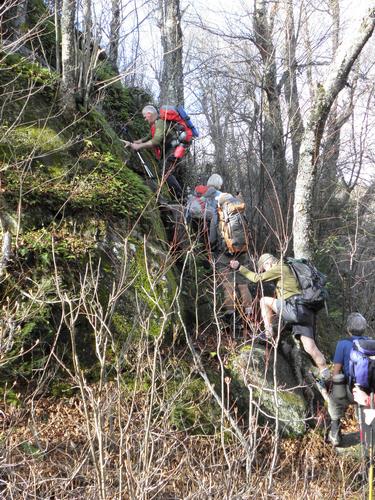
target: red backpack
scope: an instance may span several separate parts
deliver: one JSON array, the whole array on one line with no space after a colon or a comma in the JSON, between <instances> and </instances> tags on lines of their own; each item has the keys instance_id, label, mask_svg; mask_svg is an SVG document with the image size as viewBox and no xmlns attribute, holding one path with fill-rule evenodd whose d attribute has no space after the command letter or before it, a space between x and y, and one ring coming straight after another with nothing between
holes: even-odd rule
<instances>
[{"instance_id":1,"label":"red backpack","mask_svg":"<svg viewBox=\"0 0 375 500\"><path fill-rule=\"evenodd\" d=\"M194 138L199 136L199 134L188 115L182 106L162 106L159 111L160 120L177 123L180 126L178 127L176 148L174 152L175 158L180 158L184 155L186 147L189 146Z\"/></svg>"}]
</instances>

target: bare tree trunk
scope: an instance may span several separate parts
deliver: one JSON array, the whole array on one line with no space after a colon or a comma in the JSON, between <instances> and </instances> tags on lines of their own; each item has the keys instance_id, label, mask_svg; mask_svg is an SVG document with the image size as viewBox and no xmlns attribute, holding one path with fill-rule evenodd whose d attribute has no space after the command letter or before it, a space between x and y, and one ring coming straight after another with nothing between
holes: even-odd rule
<instances>
[{"instance_id":1,"label":"bare tree trunk","mask_svg":"<svg viewBox=\"0 0 375 500\"><path fill-rule=\"evenodd\" d=\"M56 72L60 74L61 70L61 31L60 16L61 4L61 0L54 0L54 9L55 31L56 53L56 62L55 66Z\"/></svg>"},{"instance_id":2,"label":"bare tree trunk","mask_svg":"<svg viewBox=\"0 0 375 500\"><path fill-rule=\"evenodd\" d=\"M286 29L285 33L286 37L286 78L284 88L287 105L292 148L293 162L293 170L296 175L299 161L299 152L304 130L302 117L299 104L296 71L297 67L296 56L296 40L294 24L293 4L291 0L285 0L286 22Z\"/></svg>"},{"instance_id":3,"label":"bare tree trunk","mask_svg":"<svg viewBox=\"0 0 375 500\"><path fill-rule=\"evenodd\" d=\"M28 0L19 0L17 5L15 21L14 22L14 27L17 34L19 34L21 26L25 25L28 6Z\"/></svg>"},{"instance_id":4,"label":"bare tree trunk","mask_svg":"<svg viewBox=\"0 0 375 500\"><path fill-rule=\"evenodd\" d=\"M159 4L161 16L160 28L161 30L161 42L163 50L163 62L160 86L160 103L165 104L184 104L183 66L182 61L182 53L183 45L181 23L180 0L159 0Z\"/></svg>"},{"instance_id":5,"label":"bare tree trunk","mask_svg":"<svg viewBox=\"0 0 375 500\"><path fill-rule=\"evenodd\" d=\"M83 8L84 32L84 37L82 51L82 64L81 66L82 70L80 90L81 90L83 106L85 110L87 110L91 81L91 67L92 55L94 51L92 47L92 11L91 0L83 0L82 4Z\"/></svg>"},{"instance_id":6,"label":"bare tree trunk","mask_svg":"<svg viewBox=\"0 0 375 500\"><path fill-rule=\"evenodd\" d=\"M328 77L324 84L318 86L317 92L315 97L301 145L300 156L295 192L293 229L294 245L294 253L296 257L312 258L313 249L313 223L314 189L316 182L317 163L321 141L328 115L337 96L344 86L351 69L366 43L374 31L375 17L375 8L374 3L364 19L359 30L355 30L353 39L346 50L338 54L328 70Z\"/></svg>"},{"instance_id":7,"label":"bare tree trunk","mask_svg":"<svg viewBox=\"0 0 375 500\"><path fill-rule=\"evenodd\" d=\"M62 5L61 28L62 50L62 88L61 97L68 111L75 111L76 107L75 98L76 89L77 85L76 80L75 51L75 24L76 4L76 0L63 0Z\"/></svg>"},{"instance_id":8,"label":"bare tree trunk","mask_svg":"<svg viewBox=\"0 0 375 500\"><path fill-rule=\"evenodd\" d=\"M120 31L120 12L121 14L120 5L120 0L112 0L111 5L111 11L112 9L111 18L110 28L109 49L109 60L115 70L118 71L118 65L117 67L119 49Z\"/></svg>"},{"instance_id":9,"label":"bare tree trunk","mask_svg":"<svg viewBox=\"0 0 375 500\"><path fill-rule=\"evenodd\" d=\"M277 82L277 77L275 51L272 41L270 24L267 18L267 14L266 3L262 0L260 8L255 1L254 22L255 42L260 52L262 58L264 69L263 88L267 97L267 106L264 107L265 119L265 140L268 144L268 149L265 149L265 155L266 167L268 171L272 176L282 212L282 216L286 215L287 197L287 173L285 155L285 147L283 135L283 128Z\"/></svg>"}]
</instances>

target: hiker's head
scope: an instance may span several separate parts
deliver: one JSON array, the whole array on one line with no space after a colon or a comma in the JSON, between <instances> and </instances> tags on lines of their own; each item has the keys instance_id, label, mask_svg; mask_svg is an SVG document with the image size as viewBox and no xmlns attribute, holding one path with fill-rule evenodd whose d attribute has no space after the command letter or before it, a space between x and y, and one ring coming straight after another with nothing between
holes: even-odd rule
<instances>
[{"instance_id":1,"label":"hiker's head","mask_svg":"<svg viewBox=\"0 0 375 500\"><path fill-rule=\"evenodd\" d=\"M147 122L151 124L155 122L158 116L158 112L156 108L154 106L150 105L146 105L142 110L142 114L144 118Z\"/></svg>"},{"instance_id":2,"label":"hiker's head","mask_svg":"<svg viewBox=\"0 0 375 500\"><path fill-rule=\"evenodd\" d=\"M277 263L277 260L272 254L266 253L260 256L258 260L258 272L261 272L266 271L276 263Z\"/></svg>"},{"instance_id":3,"label":"hiker's head","mask_svg":"<svg viewBox=\"0 0 375 500\"><path fill-rule=\"evenodd\" d=\"M346 326L349 333L349 334L357 336L363 334L367 327L367 322L365 318L359 313L352 313L348 315Z\"/></svg>"},{"instance_id":4,"label":"hiker's head","mask_svg":"<svg viewBox=\"0 0 375 500\"><path fill-rule=\"evenodd\" d=\"M212 174L209 178L207 182L207 186L211 186L218 190L220 190L223 184L223 180L221 176L218 174Z\"/></svg>"}]
</instances>

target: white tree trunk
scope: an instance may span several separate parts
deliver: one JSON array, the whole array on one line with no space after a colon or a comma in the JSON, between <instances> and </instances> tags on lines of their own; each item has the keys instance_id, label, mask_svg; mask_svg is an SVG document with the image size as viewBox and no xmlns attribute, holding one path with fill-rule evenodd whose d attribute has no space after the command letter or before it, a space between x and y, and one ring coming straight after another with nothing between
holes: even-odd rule
<instances>
[{"instance_id":1,"label":"white tree trunk","mask_svg":"<svg viewBox=\"0 0 375 500\"><path fill-rule=\"evenodd\" d=\"M328 115L337 96L344 86L350 71L364 46L374 31L375 19L375 3L373 0L372 5L358 30L353 30L354 36L350 43L341 48L328 70L328 77L324 83L318 87L307 124L301 146L295 192L293 230L294 246L294 253L297 258L311 258L313 253L313 211L314 189L316 182L316 170L322 136Z\"/></svg>"},{"instance_id":2,"label":"white tree trunk","mask_svg":"<svg viewBox=\"0 0 375 500\"><path fill-rule=\"evenodd\" d=\"M112 0L111 7L111 21L110 26L109 49L109 60L116 71L118 70L118 65L117 67L119 49L120 31L120 0Z\"/></svg>"},{"instance_id":3,"label":"white tree trunk","mask_svg":"<svg viewBox=\"0 0 375 500\"><path fill-rule=\"evenodd\" d=\"M159 0L161 19L160 25L161 33L161 42L163 50L163 63L160 87L160 103L173 105L180 104L184 104L183 66L182 59L183 45L181 23L180 0Z\"/></svg>"},{"instance_id":4,"label":"white tree trunk","mask_svg":"<svg viewBox=\"0 0 375 500\"><path fill-rule=\"evenodd\" d=\"M63 0L62 5L61 28L62 55L61 59L62 67L62 91L61 96L67 108L73 111L76 107L75 103L76 83L75 50L75 24L76 4L76 0Z\"/></svg>"},{"instance_id":5,"label":"white tree trunk","mask_svg":"<svg viewBox=\"0 0 375 500\"><path fill-rule=\"evenodd\" d=\"M82 0L84 27L84 40L82 50L82 65L81 63L82 75L80 81L80 89L82 97L83 106L85 110L87 109L92 78L92 68L91 64L94 50L92 47L92 9L91 0Z\"/></svg>"}]
</instances>

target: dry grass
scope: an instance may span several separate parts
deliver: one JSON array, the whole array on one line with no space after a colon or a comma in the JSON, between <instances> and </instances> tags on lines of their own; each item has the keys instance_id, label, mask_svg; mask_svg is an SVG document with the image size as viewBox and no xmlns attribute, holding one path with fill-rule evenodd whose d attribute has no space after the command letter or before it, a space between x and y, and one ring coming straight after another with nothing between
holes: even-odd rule
<instances>
[{"instance_id":1,"label":"dry grass","mask_svg":"<svg viewBox=\"0 0 375 500\"><path fill-rule=\"evenodd\" d=\"M7 408L2 423L0 488L4 498L22 499L53 498L59 499L100 498L95 464L90 449L93 444L96 455L103 448L104 460L101 464L104 481L103 498L136 499L219 499L224 498L239 499L262 498L295 499L327 499L360 498L361 488L359 479L360 465L356 459L338 456L324 441L320 432L312 431L303 438L282 440L279 445L277 462L270 481L270 452L276 444L271 430L262 429L251 463L242 448L228 431L224 438L224 446L219 433L214 436L192 436L175 430L162 419L152 421L146 441L145 421L147 397L138 397L131 409L131 400L121 401L121 410L116 416L114 410L118 407L118 395L115 385L106 389L107 408L103 408L103 435L100 443L94 431L96 424L93 418L87 427L82 402L78 397L57 401L51 398L28 400L23 409ZM94 415L91 407L88 415Z\"/></svg>"}]
</instances>

